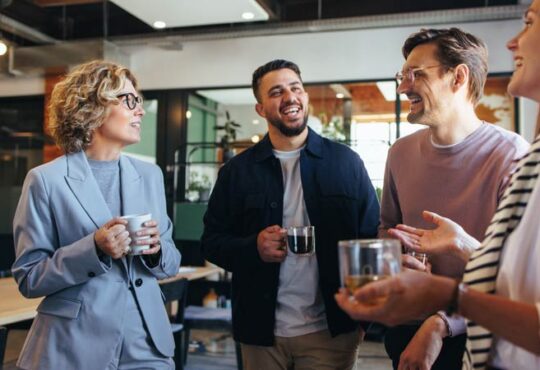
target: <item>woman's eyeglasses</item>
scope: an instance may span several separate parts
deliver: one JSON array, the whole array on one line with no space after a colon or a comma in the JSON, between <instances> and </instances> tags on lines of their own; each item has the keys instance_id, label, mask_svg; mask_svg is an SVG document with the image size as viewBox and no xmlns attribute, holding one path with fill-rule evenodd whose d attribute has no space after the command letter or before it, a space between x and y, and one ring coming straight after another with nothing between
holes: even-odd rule
<instances>
[{"instance_id":1,"label":"woman's eyeglasses","mask_svg":"<svg viewBox=\"0 0 540 370\"><path fill-rule=\"evenodd\" d=\"M143 103L143 99L142 96L136 96L135 94L131 93L124 93L122 94L117 95L117 98L125 98L121 100L125 103L125 104L130 110L134 110L138 104L142 107Z\"/></svg>"}]
</instances>

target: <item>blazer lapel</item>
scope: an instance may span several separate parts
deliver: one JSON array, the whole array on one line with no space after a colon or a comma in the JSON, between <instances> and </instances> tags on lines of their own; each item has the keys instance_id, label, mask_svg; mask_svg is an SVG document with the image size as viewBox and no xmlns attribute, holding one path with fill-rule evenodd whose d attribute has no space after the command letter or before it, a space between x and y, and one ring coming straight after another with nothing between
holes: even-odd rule
<instances>
[{"instance_id":1,"label":"blazer lapel","mask_svg":"<svg viewBox=\"0 0 540 370\"><path fill-rule=\"evenodd\" d=\"M67 183L84 210L91 219L97 228L99 228L111 219L112 215L105 201L97 183L93 175L91 175L91 170L86 157L85 153L81 151L77 153L67 155L67 174L65 177Z\"/></svg>"}]
</instances>

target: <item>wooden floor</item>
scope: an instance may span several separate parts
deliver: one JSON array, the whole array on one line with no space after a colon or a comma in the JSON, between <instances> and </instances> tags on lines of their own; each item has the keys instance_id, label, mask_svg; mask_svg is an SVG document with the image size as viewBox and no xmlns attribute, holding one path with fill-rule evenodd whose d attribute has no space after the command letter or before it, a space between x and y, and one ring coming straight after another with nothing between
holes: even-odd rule
<instances>
[{"instance_id":1,"label":"wooden floor","mask_svg":"<svg viewBox=\"0 0 540 370\"><path fill-rule=\"evenodd\" d=\"M185 370L235 370L237 369L234 345L232 338L221 333L194 330L192 333L192 352L189 353ZM392 370L391 362L387 359L382 343L364 342L361 346L357 366L357 370ZM27 332L20 330L11 330L9 334L3 370L17 370L15 363L25 338Z\"/></svg>"}]
</instances>

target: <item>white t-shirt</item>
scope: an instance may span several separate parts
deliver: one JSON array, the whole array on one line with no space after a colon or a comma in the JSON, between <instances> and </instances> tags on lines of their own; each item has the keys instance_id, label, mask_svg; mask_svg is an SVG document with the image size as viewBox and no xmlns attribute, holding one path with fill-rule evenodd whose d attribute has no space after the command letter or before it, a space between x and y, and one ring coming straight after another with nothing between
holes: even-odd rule
<instances>
[{"instance_id":1,"label":"white t-shirt","mask_svg":"<svg viewBox=\"0 0 540 370\"><path fill-rule=\"evenodd\" d=\"M540 207L540 181L537 181L534 188L522 218L516 229L508 238L501 257L501 263L496 284L497 294L514 300L531 304L535 304L540 317L540 218L538 214ZM501 338L495 338L491 356L490 364L498 368L513 370L523 370L540 369L540 357Z\"/></svg>"},{"instance_id":2,"label":"white t-shirt","mask_svg":"<svg viewBox=\"0 0 540 370\"><path fill-rule=\"evenodd\" d=\"M327 329L327 324L324 305L319 288L319 273L316 255L308 256L299 256L292 253L288 250L287 256L281 265L280 271L276 313L275 336L290 337L303 335ZM300 155L302 148L294 151L286 152L274 150L274 154L280 161L282 170L284 190L283 207L283 220L282 225L285 229L290 226L304 226L311 225L304 200L300 169Z\"/></svg>"}]
</instances>

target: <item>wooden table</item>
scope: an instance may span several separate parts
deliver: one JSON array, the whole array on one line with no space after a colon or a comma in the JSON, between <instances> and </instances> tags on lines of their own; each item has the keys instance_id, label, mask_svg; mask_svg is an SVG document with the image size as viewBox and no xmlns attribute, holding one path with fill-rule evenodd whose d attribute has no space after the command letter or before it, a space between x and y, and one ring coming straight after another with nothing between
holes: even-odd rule
<instances>
[{"instance_id":1,"label":"wooden table","mask_svg":"<svg viewBox=\"0 0 540 370\"><path fill-rule=\"evenodd\" d=\"M26 299L20 292L13 278L0 278L0 325L4 325L26 320L33 318L36 314L36 309L43 298Z\"/></svg>"},{"instance_id":2,"label":"wooden table","mask_svg":"<svg viewBox=\"0 0 540 370\"><path fill-rule=\"evenodd\" d=\"M181 266L179 273L174 277L165 279L159 281L160 284L165 283L183 278L187 278L190 281L219 275L225 271L221 268L216 266L207 266L203 267L195 266Z\"/></svg>"},{"instance_id":3,"label":"wooden table","mask_svg":"<svg viewBox=\"0 0 540 370\"><path fill-rule=\"evenodd\" d=\"M0 325L6 325L34 318L37 314L36 309L43 298L28 299L22 296L18 289L15 279L11 278L0 278ZM205 267L185 267L183 266L178 275L172 278L161 280L160 283L165 283L174 280L184 278L191 280L199 279L217 274L223 271L221 268L213 266Z\"/></svg>"}]
</instances>

